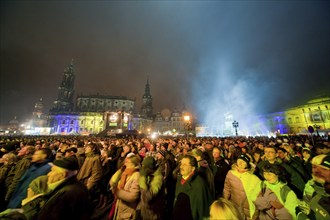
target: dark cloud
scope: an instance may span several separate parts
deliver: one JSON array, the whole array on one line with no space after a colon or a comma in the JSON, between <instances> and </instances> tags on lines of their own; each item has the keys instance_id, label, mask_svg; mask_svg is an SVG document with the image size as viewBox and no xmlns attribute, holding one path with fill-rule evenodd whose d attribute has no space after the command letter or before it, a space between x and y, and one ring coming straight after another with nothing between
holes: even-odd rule
<instances>
[{"instance_id":1,"label":"dark cloud","mask_svg":"<svg viewBox=\"0 0 330 220\"><path fill-rule=\"evenodd\" d=\"M155 110L159 111L164 108L181 108L185 106L196 113L201 121L209 117L206 112L215 109L215 114L221 115L228 110L243 115L279 111L317 96L330 94L330 3L326 1L305 1L301 2L289 1L253 1L249 2L235 1L141 1L74 1L70 2L50 1L43 2L1 1L1 36L1 77L0 113L1 123L5 123L15 115L22 119L32 114L34 103L42 96L48 110L57 95L57 88L61 80L64 68L74 59L76 76L75 87L76 93L92 94L125 95L137 99L139 106L148 74L149 75Z\"/></svg>"}]
</instances>

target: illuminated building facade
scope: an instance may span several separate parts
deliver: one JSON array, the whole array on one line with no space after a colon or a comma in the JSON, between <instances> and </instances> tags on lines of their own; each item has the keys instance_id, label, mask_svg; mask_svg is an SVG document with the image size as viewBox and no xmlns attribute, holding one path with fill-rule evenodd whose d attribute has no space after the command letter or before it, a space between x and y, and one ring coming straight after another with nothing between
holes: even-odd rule
<instances>
[{"instance_id":1,"label":"illuminated building facade","mask_svg":"<svg viewBox=\"0 0 330 220\"><path fill-rule=\"evenodd\" d=\"M98 94L94 95L77 95L75 106L72 101L75 75L72 61L68 68L65 69L63 78L58 90L58 97L54 103L54 107L50 110L49 123L53 133L64 134L95 134L104 133L107 135L121 133L126 130L131 130L135 129L143 132L152 122L152 97L150 93L150 87L148 79L143 100L142 112L145 114L141 115L135 114L135 100L124 96L107 96Z\"/></svg>"},{"instance_id":2,"label":"illuminated building facade","mask_svg":"<svg viewBox=\"0 0 330 220\"><path fill-rule=\"evenodd\" d=\"M155 117L153 124L152 130L157 133L164 134L185 133L185 131L190 128L188 128L186 123L188 123L184 121L184 115L187 114L185 111L181 111L175 110L172 113L169 109L165 109L161 112L158 112ZM191 121L189 121L189 124L191 124Z\"/></svg>"},{"instance_id":3,"label":"illuminated building facade","mask_svg":"<svg viewBox=\"0 0 330 220\"><path fill-rule=\"evenodd\" d=\"M330 109L329 111L330 103L330 97L325 97L321 98L317 98L307 102L306 104L290 108L282 112L278 112L265 115L259 116L259 120L263 122L270 131L282 134L291 134L308 133L308 127L311 126L314 128L315 132L322 131L328 132L330 128Z\"/></svg>"}]
</instances>

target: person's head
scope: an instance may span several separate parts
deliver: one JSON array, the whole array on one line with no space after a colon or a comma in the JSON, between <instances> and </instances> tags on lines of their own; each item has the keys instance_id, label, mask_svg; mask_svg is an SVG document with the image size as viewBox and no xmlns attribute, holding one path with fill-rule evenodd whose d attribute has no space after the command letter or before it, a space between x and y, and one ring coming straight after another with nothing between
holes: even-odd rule
<instances>
[{"instance_id":1,"label":"person's head","mask_svg":"<svg viewBox=\"0 0 330 220\"><path fill-rule=\"evenodd\" d=\"M11 164L16 162L17 158L17 157L14 153L10 152L5 154L0 159L5 165L7 164Z\"/></svg>"},{"instance_id":2,"label":"person's head","mask_svg":"<svg viewBox=\"0 0 330 220\"><path fill-rule=\"evenodd\" d=\"M328 146L323 143L316 143L315 145L316 153L317 155L324 154L328 154L330 151L330 150L329 146Z\"/></svg>"},{"instance_id":3,"label":"person's head","mask_svg":"<svg viewBox=\"0 0 330 220\"><path fill-rule=\"evenodd\" d=\"M150 156L146 157L145 157L142 162L142 170L143 168L146 172L148 176L149 174L154 172L156 168L156 162L154 158Z\"/></svg>"},{"instance_id":4,"label":"person's head","mask_svg":"<svg viewBox=\"0 0 330 220\"><path fill-rule=\"evenodd\" d=\"M181 160L180 169L180 173L183 177L187 177L188 176L193 172L194 172L197 167L198 167L198 163L195 157L194 157L190 155L185 155Z\"/></svg>"},{"instance_id":5,"label":"person's head","mask_svg":"<svg viewBox=\"0 0 330 220\"><path fill-rule=\"evenodd\" d=\"M131 146L129 145L124 145L123 148L123 152L127 153L130 152L131 152Z\"/></svg>"},{"instance_id":6,"label":"person's head","mask_svg":"<svg viewBox=\"0 0 330 220\"><path fill-rule=\"evenodd\" d=\"M203 152L199 149L196 148L194 149L190 152L190 156L191 155L195 157L197 161L201 161L203 158L202 159L203 155Z\"/></svg>"},{"instance_id":7,"label":"person's head","mask_svg":"<svg viewBox=\"0 0 330 220\"><path fill-rule=\"evenodd\" d=\"M312 161L312 171L313 179L317 182L321 184L330 183L330 157L329 155L321 154L323 155L318 155L313 158Z\"/></svg>"},{"instance_id":8,"label":"person's head","mask_svg":"<svg viewBox=\"0 0 330 220\"><path fill-rule=\"evenodd\" d=\"M27 155L33 155L33 154L35 151L35 147L30 145L25 145L27 146L22 147L19 151L17 156L21 156L20 157Z\"/></svg>"},{"instance_id":9,"label":"person's head","mask_svg":"<svg viewBox=\"0 0 330 220\"><path fill-rule=\"evenodd\" d=\"M237 159L236 163L238 168L242 170L246 169L250 169L251 167L250 162L250 158L245 154L241 154Z\"/></svg>"},{"instance_id":10,"label":"person's head","mask_svg":"<svg viewBox=\"0 0 330 220\"><path fill-rule=\"evenodd\" d=\"M277 154L280 159L285 160L287 158L287 154L288 154L286 149L282 148L279 148L277 152Z\"/></svg>"},{"instance_id":11,"label":"person's head","mask_svg":"<svg viewBox=\"0 0 330 220\"><path fill-rule=\"evenodd\" d=\"M156 155L158 161L159 160L160 160L166 157L166 151L162 150L159 150Z\"/></svg>"},{"instance_id":12,"label":"person's head","mask_svg":"<svg viewBox=\"0 0 330 220\"><path fill-rule=\"evenodd\" d=\"M307 161L308 159L309 161L309 159L312 155L311 150L308 148L303 148L302 151L302 155L305 161L306 160Z\"/></svg>"},{"instance_id":13,"label":"person's head","mask_svg":"<svg viewBox=\"0 0 330 220\"><path fill-rule=\"evenodd\" d=\"M68 148L65 152L65 156L63 157L67 157L72 156L76 154L78 150L76 147L72 147Z\"/></svg>"},{"instance_id":14,"label":"person's head","mask_svg":"<svg viewBox=\"0 0 330 220\"><path fill-rule=\"evenodd\" d=\"M210 209L210 220L229 219L235 220L242 219L243 219L239 211L235 205L231 202L229 200L222 198L218 198L220 199L216 200L211 204Z\"/></svg>"},{"instance_id":15,"label":"person's head","mask_svg":"<svg viewBox=\"0 0 330 220\"><path fill-rule=\"evenodd\" d=\"M167 143L163 143L160 148L162 150L167 151L168 147L169 144Z\"/></svg>"},{"instance_id":16,"label":"person's head","mask_svg":"<svg viewBox=\"0 0 330 220\"><path fill-rule=\"evenodd\" d=\"M267 182L271 184L275 184L279 181L284 182L286 182L284 177L281 173L280 167L278 165L274 164L266 164L262 169L263 176Z\"/></svg>"},{"instance_id":17,"label":"person's head","mask_svg":"<svg viewBox=\"0 0 330 220\"><path fill-rule=\"evenodd\" d=\"M125 164L126 168L131 168L138 167L140 163L140 159L139 157L135 155L131 155L131 156L125 158Z\"/></svg>"},{"instance_id":18,"label":"person's head","mask_svg":"<svg viewBox=\"0 0 330 220\"><path fill-rule=\"evenodd\" d=\"M205 150L208 151L212 151L212 150L214 146L212 143L213 142L207 142L204 147L205 147Z\"/></svg>"},{"instance_id":19,"label":"person's head","mask_svg":"<svg viewBox=\"0 0 330 220\"><path fill-rule=\"evenodd\" d=\"M277 156L277 152L275 147L273 146L267 145L269 146L264 147L264 152L266 160L267 160L272 163L276 161Z\"/></svg>"},{"instance_id":20,"label":"person's head","mask_svg":"<svg viewBox=\"0 0 330 220\"><path fill-rule=\"evenodd\" d=\"M253 153L253 157L256 163L257 162L258 162L261 157L262 153L263 155L263 150L262 150L258 148L256 148Z\"/></svg>"},{"instance_id":21,"label":"person's head","mask_svg":"<svg viewBox=\"0 0 330 220\"><path fill-rule=\"evenodd\" d=\"M32 154L32 158L31 162L37 163L41 163L47 160L48 159L50 159L53 155L51 150L47 148L42 148L34 152L33 156Z\"/></svg>"},{"instance_id":22,"label":"person's head","mask_svg":"<svg viewBox=\"0 0 330 220\"><path fill-rule=\"evenodd\" d=\"M221 148L215 147L214 146L212 153L214 160L216 160L216 161L220 159L221 157L221 153L222 153L220 149Z\"/></svg>"},{"instance_id":23,"label":"person's head","mask_svg":"<svg viewBox=\"0 0 330 220\"><path fill-rule=\"evenodd\" d=\"M94 143L89 143L85 145L85 152L86 154L94 152L95 154L98 150L98 146Z\"/></svg>"},{"instance_id":24,"label":"person's head","mask_svg":"<svg viewBox=\"0 0 330 220\"><path fill-rule=\"evenodd\" d=\"M101 157L103 158L107 158L111 155L110 154L109 150L105 149L102 149L101 152Z\"/></svg>"},{"instance_id":25,"label":"person's head","mask_svg":"<svg viewBox=\"0 0 330 220\"><path fill-rule=\"evenodd\" d=\"M48 184L54 183L64 179L66 178L77 174L77 171L79 167L77 159L73 157L67 157L69 158L65 158L57 160L54 161L51 170L47 175L48 179Z\"/></svg>"}]
</instances>

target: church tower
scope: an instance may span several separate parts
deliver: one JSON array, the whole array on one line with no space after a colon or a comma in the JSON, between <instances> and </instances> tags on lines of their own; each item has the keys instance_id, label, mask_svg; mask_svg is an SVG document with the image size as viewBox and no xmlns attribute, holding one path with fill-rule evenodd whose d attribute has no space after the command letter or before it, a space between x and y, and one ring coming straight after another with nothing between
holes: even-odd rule
<instances>
[{"instance_id":1,"label":"church tower","mask_svg":"<svg viewBox=\"0 0 330 220\"><path fill-rule=\"evenodd\" d=\"M54 103L53 108L49 111L52 113L59 113L72 112L74 107L73 97L74 93L74 82L75 78L74 71L73 61L72 59L71 63L64 71L62 82L58 88L58 97Z\"/></svg>"},{"instance_id":2,"label":"church tower","mask_svg":"<svg viewBox=\"0 0 330 220\"><path fill-rule=\"evenodd\" d=\"M145 87L145 92L142 98L142 102L141 113L142 115L148 118L152 118L153 114L152 99L151 93L150 93L149 76L147 79L147 83Z\"/></svg>"},{"instance_id":3,"label":"church tower","mask_svg":"<svg viewBox=\"0 0 330 220\"><path fill-rule=\"evenodd\" d=\"M44 116L43 112L44 106L42 98L40 98L38 102L37 101L34 107L33 116L31 121L31 125L34 127L43 127L45 126L47 122L47 118Z\"/></svg>"},{"instance_id":4,"label":"church tower","mask_svg":"<svg viewBox=\"0 0 330 220\"><path fill-rule=\"evenodd\" d=\"M43 102L41 97L38 102L35 105L33 113L33 117L36 119L41 119L43 115L43 109L44 107Z\"/></svg>"}]
</instances>

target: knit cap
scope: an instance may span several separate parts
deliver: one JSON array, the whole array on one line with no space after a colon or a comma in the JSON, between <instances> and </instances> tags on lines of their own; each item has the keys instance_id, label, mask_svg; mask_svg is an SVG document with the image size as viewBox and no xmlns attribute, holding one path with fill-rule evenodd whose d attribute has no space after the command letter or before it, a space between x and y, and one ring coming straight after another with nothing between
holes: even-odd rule
<instances>
[{"instance_id":1,"label":"knit cap","mask_svg":"<svg viewBox=\"0 0 330 220\"><path fill-rule=\"evenodd\" d=\"M155 159L153 157L149 156L150 157L145 157L143 161L142 162L142 167L152 169L150 170L154 170L154 169L156 165Z\"/></svg>"},{"instance_id":2,"label":"knit cap","mask_svg":"<svg viewBox=\"0 0 330 220\"><path fill-rule=\"evenodd\" d=\"M68 157L66 157L62 159L56 160L52 163L55 165L62 168L73 171L76 170L78 170L79 167L78 162L76 158L72 156Z\"/></svg>"},{"instance_id":3,"label":"knit cap","mask_svg":"<svg viewBox=\"0 0 330 220\"><path fill-rule=\"evenodd\" d=\"M250 163L250 159L246 154L242 154L236 159L241 159L245 161L249 166Z\"/></svg>"},{"instance_id":4,"label":"knit cap","mask_svg":"<svg viewBox=\"0 0 330 220\"><path fill-rule=\"evenodd\" d=\"M159 152L164 158L166 156L166 152L163 150L158 150L158 154Z\"/></svg>"}]
</instances>

